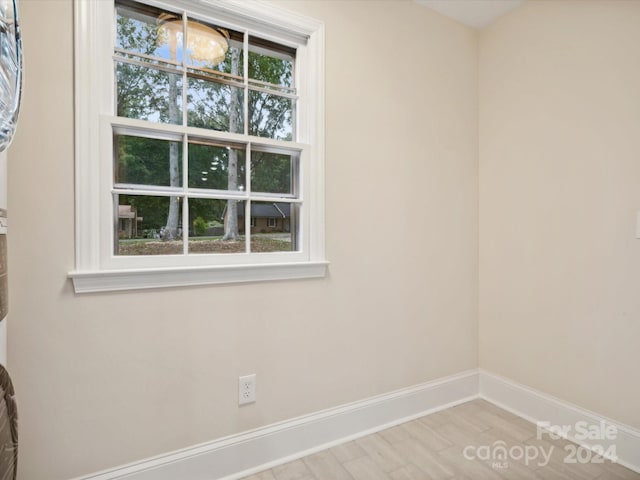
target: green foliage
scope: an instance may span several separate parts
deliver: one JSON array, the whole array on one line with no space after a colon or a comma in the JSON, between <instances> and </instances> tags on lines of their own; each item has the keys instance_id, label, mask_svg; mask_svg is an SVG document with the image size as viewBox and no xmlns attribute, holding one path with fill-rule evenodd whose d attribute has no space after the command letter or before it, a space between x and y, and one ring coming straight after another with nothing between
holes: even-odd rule
<instances>
[{"instance_id":1,"label":"green foliage","mask_svg":"<svg viewBox=\"0 0 640 480\"><path fill-rule=\"evenodd\" d=\"M238 123L234 133L244 133L244 118L243 114L244 96L242 89L228 85L198 79L190 78L188 92L188 125L195 127L219 131L229 131L234 130L230 127L231 111L233 107ZM232 95L236 96L236 102L231 101Z\"/></svg>"},{"instance_id":2,"label":"green foliage","mask_svg":"<svg viewBox=\"0 0 640 480\"><path fill-rule=\"evenodd\" d=\"M150 21L137 20L131 17L132 12L127 8L118 7L116 44L118 48L147 55L154 55L158 49L159 41L159 31L155 22L151 23Z\"/></svg>"},{"instance_id":3,"label":"green foliage","mask_svg":"<svg viewBox=\"0 0 640 480\"><path fill-rule=\"evenodd\" d=\"M293 65L291 61L260 54L250 51L248 60L249 76L252 79L270 83L290 87L293 83Z\"/></svg>"},{"instance_id":4,"label":"green foliage","mask_svg":"<svg viewBox=\"0 0 640 480\"><path fill-rule=\"evenodd\" d=\"M138 196L136 195L120 195L119 202L120 205L130 205L137 209L137 215L143 219L138 225L138 231L151 230L159 233L160 229L166 224L167 213L169 208L169 197Z\"/></svg>"},{"instance_id":5,"label":"green foliage","mask_svg":"<svg viewBox=\"0 0 640 480\"><path fill-rule=\"evenodd\" d=\"M225 147L207 145L189 144L189 166L188 179L190 187L223 190L227 189L229 153L229 149ZM244 150L237 151L238 163L238 185L245 186L245 154Z\"/></svg>"},{"instance_id":6,"label":"green foliage","mask_svg":"<svg viewBox=\"0 0 640 480\"><path fill-rule=\"evenodd\" d=\"M195 198L189 198L189 218L202 218L206 224L205 228L212 226L223 224L224 211L227 203L226 200L218 200Z\"/></svg>"},{"instance_id":7,"label":"green foliage","mask_svg":"<svg viewBox=\"0 0 640 480\"><path fill-rule=\"evenodd\" d=\"M115 137L117 161L116 182L121 183L143 185L170 186L169 162L170 148L172 143L178 143L179 172L182 173L182 143L131 136L119 135Z\"/></svg>"},{"instance_id":8,"label":"green foliage","mask_svg":"<svg viewBox=\"0 0 640 480\"><path fill-rule=\"evenodd\" d=\"M194 219L193 223L193 227L194 235L197 236L203 236L206 234L207 226L207 222L203 217L199 216Z\"/></svg>"},{"instance_id":9,"label":"green foliage","mask_svg":"<svg viewBox=\"0 0 640 480\"><path fill-rule=\"evenodd\" d=\"M168 75L161 71L124 63L117 63L116 78L118 99L117 106L117 115L132 118L147 118L155 112L167 111L166 100L157 93L167 89ZM156 25L134 20L128 17L119 15L117 19L117 47L146 55L153 55L158 50L159 38L158 30Z\"/></svg>"},{"instance_id":10,"label":"green foliage","mask_svg":"<svg viewBox=\"0 0 640 480\"><path fill-rule=\"evenodd\" d=\"M289 155L268 153L256 151L252 153L251 166L252 168L251 183L253 191L275 193L291 193L292 160Z\"/></svg>"},{"instance_id":11,"label":"green foliage","mask_svg":"<svg viewBox=\"0 0 640 480\"><path fill-rule=\"evenodd\" d=\"M292 140L292 101L287 98L262 92L250 91L249 96L249 133L256 136ZM289 61L255 53L250 51L248 57L249 71L249 78L270 83L276 85L291 86L293 82L293 64Z\"/></svg>"}]
</instances>

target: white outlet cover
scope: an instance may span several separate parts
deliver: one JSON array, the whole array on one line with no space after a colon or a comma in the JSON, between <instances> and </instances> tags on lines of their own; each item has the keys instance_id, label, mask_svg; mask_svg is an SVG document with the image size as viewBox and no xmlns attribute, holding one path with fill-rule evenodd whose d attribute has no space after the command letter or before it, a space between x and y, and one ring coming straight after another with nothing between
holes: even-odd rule
<instances>
[{"instance_id":1,"label":"white outlet cover","mask_svg":"<svg viewBox=\"0 0 640 480\"><path fill-rule=\"evenodd\" d=\"M256 402L256 374L247 375L239 377L238 388L238 404L243 405Z\"/></svg>"}]
</instances>

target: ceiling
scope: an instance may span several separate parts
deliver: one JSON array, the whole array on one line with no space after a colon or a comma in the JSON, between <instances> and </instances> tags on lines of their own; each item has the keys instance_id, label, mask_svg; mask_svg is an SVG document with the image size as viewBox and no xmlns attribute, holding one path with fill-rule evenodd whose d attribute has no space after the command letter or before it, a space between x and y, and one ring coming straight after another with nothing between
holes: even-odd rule
<instances>
[{"instance_id":1,"label":"ceiling","mask_svg":"<svg viewBox=\"0 0 640 480\"><path fill-rule=\"evenodd\" d=\"M487 26L499 17L522 4L525 0L414 0L418 3L462 23L477 29L481 29Z\"/></svg>"}]
</instances>

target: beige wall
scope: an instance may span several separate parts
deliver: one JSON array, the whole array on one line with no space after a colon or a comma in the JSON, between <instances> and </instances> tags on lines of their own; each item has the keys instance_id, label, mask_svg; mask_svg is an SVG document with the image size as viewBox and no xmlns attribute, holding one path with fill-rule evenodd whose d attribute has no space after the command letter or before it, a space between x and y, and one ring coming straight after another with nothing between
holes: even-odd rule
<instances>
[{"instance_id":1,"label":"beige wall","mask_svg":"<svg viewBox=\"0 0 640 480\"><path fill-rule=\"evenodd\" d=\"M70 0L20 0L27 61L22 116L9 164L10 282L9 364L18 391L21 423L20 477L31 480L65 479L446 375L477 366L476 288L480 267L480 366L640 429L640 388L635 380L640 359L640 241L634 238L636 210L640 209L640 29L640 1L530 1L480 34L480 83L475 33L410 2L279 2L327 22L327 253L332 263L327 280L180 289L139 293L74 296L65 274L74 267L73 172L72 9ZM254 371L258 376L258 403L241 409L236 406L236 377ZM477 171L478 99L480 108L480 258L478 263Z\"/></svg>"},{"instance_id":2,"label":"beige wall","mask_svg":"<svg viewBox=\"0 0 640 480\"><path fill-rule=\"evenodd\" d=\"M640 429L640 383L637 376L640 362L640 240L635 239L635 215L640 205L640 1L564 1L530 1L483 32L480 38L480 348L480 366Z\"/></svg>"},{"instance_id":3,"label":"beige wall","mask_svg":"<svg viewBox=\"0 0 640 480\"><path fill-rule=\"evenodd\" d=\"M54 480L68 478L447 375L477 366L477 34L411 2L296 2L294 7L327 22L327 254L332 263L329 277L323 280L177 289L160 291L75 296L65 275L74 267L74 197L72 47L72 0L20 0L26 61L23 110L9 168L10 254L10 288L9 363L20 400L20 478ZM250 407L237 408L237 376L257 372L258 402Z\"/></svg>"}]
</instances>

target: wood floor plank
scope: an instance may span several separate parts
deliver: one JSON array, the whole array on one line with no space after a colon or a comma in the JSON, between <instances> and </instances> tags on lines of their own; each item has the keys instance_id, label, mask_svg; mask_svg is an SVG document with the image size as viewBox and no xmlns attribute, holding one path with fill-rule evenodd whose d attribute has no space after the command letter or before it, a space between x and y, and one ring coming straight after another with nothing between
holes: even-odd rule
<instances>
[{"instance_id":1,"label":"wood floor plank","mask_svg":"<svg viewBox=\"0 0 640 480\"><path fill-rule=\"evenodd\" d=\"M410 463L403 467L389 474L392 480L431 480L432 477L422 470L416 466Z\"/></svg>"},{"instance_id":2,"label":"wood floor plank","mask_svg":"<svg viewBox=\"0 0 640 480\"><path fill-rule=\"evenodd\" d=\"M568 453L565 449L562 453L564 459L557 464L563 466L562 471L570 474L574 473L584 479L595 479L605 474L606 472L600 464L591 462L587 463L567 463L571 461L570 450ZM592 452L588 451L583 447L574 446L573 448L577 449L578 458L592 458ZM539 471L543 471L544 467L540 467ZM584 451L585 456L581 456Z\"/></svg>"},{"instance_id":3,"label":"wood floor plank","mask_svg":"<svg viewBox=\"0 0 640 480\"><path fill-rule=\"evenodd\" d=\"M346 469L352 476L356 480L391 480L391 478L382 470L379 467L370 457L364 456L347 462L343 464Z\"/></svg>"},{"instance_id":4,"label":"wood floor plank","mask_svg":"<svg viewBox=\"0 0 640 480\"><path fill-rule=\"evenodd\" d=\"M448 449L438 452L437 455L441 460L446 463L455 474L460 474L468 476L476 480L502 480L502 478L495 469L478 460L468 460L463 453L465 447L456 445Z\"/></svg>"},{"instance_id":5,"label":"wood floor plank","mask_svg":"<svg viewBox=\"0 0 640 480\"><path fill-rule=\"evenodd\" d=\"M424 444L428 448L436 452L454 445L452 441L438 432L438 428L445 428L446 424L440 426L436 428L432 428L419 420L415 420L402 425L402 429L408 433L410 438L412 438Z\"/></svg>"},{"instance_id":6,"label":"wood floor plank","mask_svg":"<svg viewBox=\"0 0 640 480\"><path fill-rule=\"evenodd\" d=\"M535 440L535 436L530 439L531 445L519 441L499 428L492 428L478 434L477 446L484 446L493 449L503 447L508 450L515 447L519 450L535 447L535 453L532 452L522 458L511 458L509 462L523 465L530 470L535 470L545 463L545 455L549 455L549 453L556 454L557 450L551 445L546 445L542 442L538 444L533 443Z\"/></svg>"},{"instance_id":7,"label":"wood floor plank","mask_svg":"<svg viewBox=\"0 0 640 480\"><path fill-rule=\"evenodd\" d=\"M416 466L434 479L449 479L455 476L456 472L447 461L440 457L421 443L410 439L393 445L404 460Z\"/></svg>"},{"instance_id":8,"label":"wood floor plank","mask_svg":"<svg viewBox=\"0 0 640 480\"><path fill-rule=\"evenodd\" d=\"M593 476L593 474L586 473L572 465L560 464L553 463L539 469L535 471L542 479L552 475L563 480L585 480L596 479L600 476ZM612 477L604 477L608 480L612 480Z\"/></svg>"},{"instance_id":9,"label":"wood floor plank","mask_svg":"<svg viewBox=\"0 0 640 480\"><path fill-rule=\"evenodd\" d=\"M373 461L385 472L390 472L396 470L404 465L404 461L390 443L385 440L378 434L373 434L357 440L356 441Z\"/></svg>"},{"instance_id":10,"label":"wood floor plank","mask_svg":"<svg viewBox=\"0 0 640 480\"><path fill-rule=\"evenodd\" d=\"M513 437L519 442L523 442L536 436L536 428L533 424L518 418L510 420L506 419L503 415L497 415L494 411L486 410L478 412L477 417L484 420L493 428L497 428Z\"/></svg>"},{"instance_id":11,"label":"wood floor plank","mask_svg":"<svg viewBox=\"0 0 640 480\"><path fill-rule=\"evenodd\" d=\"M476 415L481 409L481 407L471 402L466 402L468 403L461 404L441 412L442 416L452 423L466 430L480 432L484 431L492 427Z\"/></svg>"},{"instance_id":12,"label":"wood floor plank","mask_svg":"<svg viewBox=\"0 0 640 480\"><path fill-rule=\"evenodd\" d=\"M409 432L404 429L402 425L399 425L382 431L378 432L379 435L388 442L392 444L401 441L406 440L410 437Z\"/></svg>"},{"instance_id":13,"label":"wood floor plank","mask_svg":"<svg viewBox=\"0 0 640 480\"><path fill-rule=\"evenodd\" d=\"M469 445L475 445L478 443L481 433L474 430L470 431L460 427L457 424L449 423L440 426L435 429L436 434L442 438L446 439L449 447L457 445L461 447L465 447Z\"/></svg>"},{"instance_id":14,"label":"wood floor plank","mask_svg":"<svg viewBox=\"0 0 640 480\"><path fill-rule=\"evenodd\" d=\"M353 480L353 478L336 458L329 450L327 450L308 456L303 459L304 463L313 474L316 480Z\"/></svg>"},{"instance_id":15,"label":"wood floor plank","mask_svg":"<svg viewBox=\"0 0 640 480\"><path fill-rule=\"evenodd\" d=\"M277 480L274 476L271 470L266 470L268 471L261 472L244 478L244 480Z\"/></svg>"},{"instance_id":16,"label":"wood floor plank","mask_svg":"<svg viewBox=\"0 0 640 480\"><path fill-rule=\"evenodd\" d=\"M539 476L535 470L522 461L510 459L508 459L502 462L494 463L492 461L480 462L497 473L500 478L507 479L532 480L540 480Z\"/></svg>"},{"instance_id":17,"label":"wood floor plank","mask_svg":"<svg viewBox=\"0 0 640 480\"><path fill-rule=\"evenodd\" d=\"M564 448L568 445L574 445L570 442L562 439L558 440L554 440L545 435L540 438L535 437L528 440L523 443L524 446L531 445L537 448L540 452L540 457L533 462L534 468L537 469L544 467L546 462L545 457L549 457L549 464L563 464L566 458L568 453Z\"/></svg>"},{"instance_id":18,"label":"wood floor plank","mask_svg":"<svg viewBox=\"0 0 640 480\"><path fill-rule=\"evenodd\" d=\"M336 457L339 462L343 463L366 455L366 452L355 441L351 441L334 447L333 446L330 450Z\"/></svg>"},{"instance_id":19,"label":"wood floor plank","mask_svg":"<svg viewBox=\"0 0 640 480\"><path fill-rule=\"evenodd\" d=\"M313 475L302 460L296 460L273 468L272 470L277 480L305 480L312 479Z\"/></svg>"},{"instance_id":20,"label":"wood floor plank","mask_svg":"<svg viewBox=\"0 0 640 480\"><path fill-rule=\"evenodd\" d=\"M419 420L431 428L435 428L444 424L449 423L447 418L441 411L419 418Z\"/></svg>"},{"instance_id":21,"label":"wood floor plank","mask_svg":"<svg viewBox=\"0 0 640 480\"><path fill-rule=\"evenodd\" d=\"M547 432L538 435L535 425L483 400L474 400L341 445L248 477L244 480L512 480L640 480L640 475L617 464L602 459L584 450L579 450L586 457L595 459L594 463L567 463L567 457L572 449L581 448L566 440L551 437ZM465 448L494 448L501 445L509 451L529 451L529 458L509 458L497 462L490 458L469 460L465 454Z\"/></svg>"}]
</instances>

